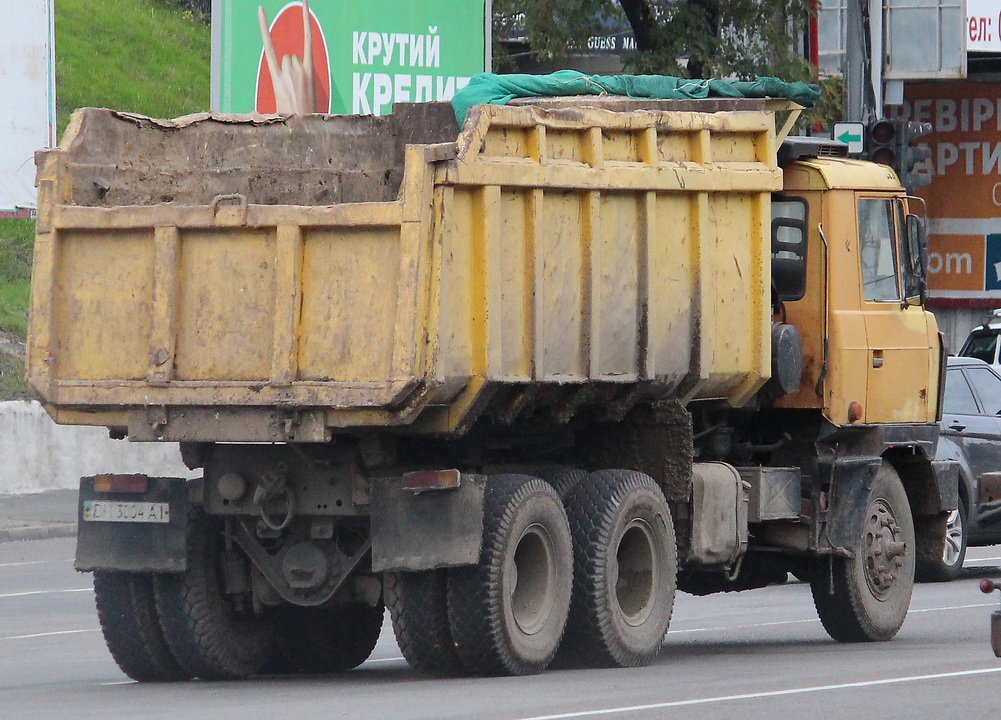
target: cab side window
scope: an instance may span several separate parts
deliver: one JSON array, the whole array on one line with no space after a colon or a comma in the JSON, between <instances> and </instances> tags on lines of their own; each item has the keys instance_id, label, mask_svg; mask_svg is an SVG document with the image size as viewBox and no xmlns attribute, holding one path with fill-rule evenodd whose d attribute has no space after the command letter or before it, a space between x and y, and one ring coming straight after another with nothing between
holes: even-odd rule
<instances>
[{"instance_id":1,"label":"cab side window","mask_svg":"<svg viewBox=\"0 0 1001 720\"><path fill-rule=\"evenodd\" d=\"M858 204L858 221L863 291L865 301L885 302L900 301L901 297L898 281L895 234L894 227L894 205L890 199L862 198Z\"/></svg>"}]
</instances>

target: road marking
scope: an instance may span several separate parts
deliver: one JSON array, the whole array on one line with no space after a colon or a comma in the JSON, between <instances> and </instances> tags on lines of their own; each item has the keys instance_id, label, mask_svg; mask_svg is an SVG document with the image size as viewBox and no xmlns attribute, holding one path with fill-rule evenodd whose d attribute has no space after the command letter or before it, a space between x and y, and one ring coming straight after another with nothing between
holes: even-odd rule
<instances>
[{"instance_id":1,"label":"road marking","mask_svg":"<svg viewBox=\"0 0 1001 720\"><path fill-rule=\"evenodd\" d=\"M50 590L28 591L16 593L8 593L0 594L0 598L8 598L29 596L51 594L69 593L88 592L93 592L93 587L88 587L86 588L67 589L55 590Z\"/></svg>"},{"instance_id":2,"label":"road marking","mask_svg":"<svg viewBox=\"0 0 1001 720\"><path fill-rule=\"evenodd\" d=\"M669 629L667 635L673 635L701 632L716 632L729 630L750 629L761 627L801 624L820 623L818 618L782 621L777 621L740 625L682 629ZM994 606L996 603L979 603L965 605L937 607L918 609L909 609L908 614L958 610Z\"/></svg>"},{"instance_id":3,"label":"road marking","mask_svg":"<svg viewBox=\"0 0 1001 720\"><path fill-rule=\"evenodd\" d=\"M373 659L369 659L365 661L365 664L375 663L396 662L403 661L406 659L402 657L396 657Z\"/></svg>"},{"instance_id":4,"label":"road marking","mask_svg":"<svg viewBox=\"0 0 1001 720\"><path fill-rule=\"evenodd\" d=\"M100 686L112 686L130 684L136 684L138 681L130 680L126 680L122 681L111 681L107 682L99 683Z\"/></svg>"},{"instance_id":5,"label":"road marking","mask_svg":"<svg viewBox=\"0 0 1001 720\"><path fill-rule=\"evenodd\" d=\"M80 630L57 631L13 636L0 637L0 640L13 640L28 639L44 637L95 632L100 632L100 629L82 629Z\"/></svg>"},{"instance_id":6,"label":"road marking","mask_svg":"<svg viewBox=\"0 0 1001 720\"><path fill-rule=\"evenodd\" d=\"M62 564L70 562L74 562L72 558L67 560L31 561L4 563L0 563L0 568L7 567L13 567L33 565L44 564Z\"/></svg>"},{"instance_id":7,"label":"road marking","mask_svg":"<svg viewBox=\"0 0 1001 720\"><path fill-rule=\"evenodd\" d=\"M979 603L974 604L940 607L920 609L910 609L907 614L917 613L957 610L984 607L991 607L996 603Z\"/></svg>"},{"instance_id":8,"label":"road marking","mask_svg":"<svg viewBox=\"0 0 1001 720\"><path fill-rule=\"evenodd\" d=\"M1001 667L992 667L972 670L899 677L868 681L803 687L780 690L692 699L642 705L623 706L600 709L519 718L518 720L562 720L574 718L639 712L679 707L794 695L846 689L862 688L986 674L1001 673Z\"/></svg>"}]
</instances>

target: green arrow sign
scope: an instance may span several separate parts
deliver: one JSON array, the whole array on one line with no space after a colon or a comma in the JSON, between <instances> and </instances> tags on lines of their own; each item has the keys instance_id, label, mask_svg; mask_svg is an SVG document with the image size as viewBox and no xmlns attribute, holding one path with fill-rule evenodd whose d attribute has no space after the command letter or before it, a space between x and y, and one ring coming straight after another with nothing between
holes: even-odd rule
<instances>
[{"instance_id":1,"label":"green arrow sign","mask_svg":"<svg viewBox=\"0 0 1001 720\"><path fill-rule=\"evenodd\" d=\"M860 142L862 138L861 134L855 134L848 130L846 130L835 138L840 141L845 143Z\"/></svg>"}]
</instances>

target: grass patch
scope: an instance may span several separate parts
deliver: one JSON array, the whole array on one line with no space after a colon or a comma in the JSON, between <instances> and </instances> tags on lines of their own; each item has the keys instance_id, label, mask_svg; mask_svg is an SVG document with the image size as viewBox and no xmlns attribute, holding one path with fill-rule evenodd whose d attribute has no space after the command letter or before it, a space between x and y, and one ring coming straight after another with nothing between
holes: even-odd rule
<instances>
[{"instance_id":1,"label":"grass patch","mask_svg":"<svg viewBox=\"0 0 1001 720\"><path fill-rule=\"evenodd\" d=\"M0 220L0 330L5 330L23 341L26 336L28 317L32 252L35 223L30 220Z\"/></svg>"},{"instance_id":2,"label":"grass patch","mask_svg":"<svg viewBox=\"0 0 1001 720\"><path fill-rule=\"evenodd\" d=\"M30 399L31 395L27 390L23 380L25 372L25 365L20 359L5 353L0 353L0 400L23 400Z\"/></svg>"},{"instance_id":3,"label":"grass patch","mask_svg":"<svg viewBox=\"0 0 1001 720\"><path fill-rule=\"evenodd\" d=\"M162 0L55 0L57 123L60 134L64 130L73 109L87 106L104 107L168 118L210 109L210 27L192 14Z\"/></svg>"}]
</instances>

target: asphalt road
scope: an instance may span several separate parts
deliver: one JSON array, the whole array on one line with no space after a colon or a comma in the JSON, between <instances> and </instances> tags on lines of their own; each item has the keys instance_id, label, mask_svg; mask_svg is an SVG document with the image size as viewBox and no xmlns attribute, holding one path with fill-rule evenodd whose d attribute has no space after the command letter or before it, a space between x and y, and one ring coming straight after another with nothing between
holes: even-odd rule
<instances>
[{"instance_id":1,"label":"asphalt road","mask_svg":"<svg viewBox=\"0 0 1001 720\"><path fill-rule=\"evenodd\" d=\"M5 720L61 718L185 718L287 718L414 719L553 720L565 718L712 719L840 718L997 718L1001 707L1001 661L990 652L987 623L999 599L982 595L977 586L980 577L1001 577L1001 547L972 549L963 578L950 584L917 586L906 623L894 642L842 646L828 639L815 615L808 587L798 582L756 591L699 598L680 594L662 655L651 667L623 670L560 670L523 678L428 679L411 670L401 658L388 624L372 658L358 669L340 676L267 677L231 683L136 684L124 677L106 650L97 622L90 576L72 571L72 538L0 543L0 717Z\"/></svg>"}]
</instances>

